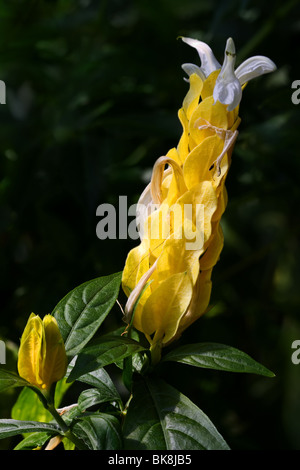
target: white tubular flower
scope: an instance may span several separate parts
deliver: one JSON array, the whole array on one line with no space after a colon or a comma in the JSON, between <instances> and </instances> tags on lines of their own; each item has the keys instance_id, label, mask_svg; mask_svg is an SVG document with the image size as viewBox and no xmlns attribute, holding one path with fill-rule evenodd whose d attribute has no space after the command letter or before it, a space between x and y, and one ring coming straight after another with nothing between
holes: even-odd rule
<instances>
[{"instance_id":1,"label":"white tubular flower","mask_svg":"<svg viewBox=\"0 0 300 470\"><path fill-rule=\"evenodd\" d=\"M213 93L214 101L219 101L223 104L228 105L227 110L232 111L235 107L239 105L242 97L242 90L241 85L238 79L235 74L234 69L235 61L236 59L235 46L232 38L229 38L226 44L224 61L219 75L216 81Z\"/></svg>"},{"instance_id":2,"label":"white tubular flower","mask_svg":"<svg viewBox=\"0 0 300 470\"><path fill-rule=\"evenodd\" d=\"M236 69L235 74L239 81L241 85L245 84L247 82L252 79L264 74L272 72L277 68L273 61L267 57L257 55L259 56L254 56L246 60Z\"/></svg>"},{"instance_id":3,"label":"white tubular flower","mask_svg":"<svg viewBox=\"0 0 300 470\"><path fill-rule=\"evenodd\" d=\"M224 61L222 67L216 59L210 47L203 42L189 38L182 38L183 41L197 50L201 61L201 67L191 64L183 64L182 68L189 76L194 73L198 75L203 79L207 78L212 72L220 69L220 73L217 79L213 93L214 101L218 101L228 106L226 110L231 111L240 103L242 96L242 85L254 78L273 71L277 68L273 61L264 56L255 56L246 60L236 69L234 69L236 57L234 41L230 37L226 42Z\"/></svg>"},{"instance_id":4,"label":"white tubular flower","mask_svg":"<svg viewBox=\"0 0 300 470\"><path fill-rule=\"evenodd\" d=\"M204 75L204 79L208 77L209 74L222 67L219 62L218 62L213 53L211 48L205 43L201 41L189 38L182 37L183 42L187 43L187 44L196 49L199 55L201 62L201 68L193 64L183 64L182 67L189 75L196 72L202 78Z\"/></svg>"}]
</instances>

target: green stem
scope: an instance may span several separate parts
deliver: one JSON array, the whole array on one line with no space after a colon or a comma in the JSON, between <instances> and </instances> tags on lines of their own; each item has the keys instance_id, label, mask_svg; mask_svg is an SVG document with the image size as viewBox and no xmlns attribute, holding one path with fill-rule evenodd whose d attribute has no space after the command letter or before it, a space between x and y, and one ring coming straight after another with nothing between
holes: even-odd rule
<instances>
[{"instance_id":1,"label":"green stem","mask_svg":"<svg viewBox=\"0 0 300 470\"><path fill-rule=\"evenodd\" d=\"M71 431L69 427L61 416L57 411L54 405L54 395L55 385L49 390L42 391L36 387L29 387L36 392L39 397L45 409L48 410L58 424L64 436L74 443L76 447L80 450L86 450L87 448L82 441L75 436Z\"/></svg>"},{"instance_id":2,"label":"green stem","mask_svg":"<svg viewBox=\"0 0 300 470\"><path fill-rule=\"evenodd\" d=\"M71 431L69 427L60 415L55 408L53 404L49 404L47 409L51 414L58 424L63 432L64 436L74 443L76 447L80 450L86 450L87 448L82 441L75 436Z\"/></svg>"},{"instance_id":3,"label":"green stem","mask_svg":"<svg viewBox=\"0 0 300 470\"><path fill-rule=\"evenodd\" d=\"M48 410L56 421L60 427L64 434L68 432L69 432L69 427L57 411L54 407L53 405L49 405L48 408Z\"/></svg>"},{"instance_id":4,"label":"green stem","mask_svg":"<svg viewBox=\"0 0 300 470\"><path fill-rule=\"evenodd\" d=\"M150 348L151 356L151 362L152 366L154 366L159 362L161 358L161 354L162 344L160 340L158 341L153 343Z\"/></svg>"}]
</instances>

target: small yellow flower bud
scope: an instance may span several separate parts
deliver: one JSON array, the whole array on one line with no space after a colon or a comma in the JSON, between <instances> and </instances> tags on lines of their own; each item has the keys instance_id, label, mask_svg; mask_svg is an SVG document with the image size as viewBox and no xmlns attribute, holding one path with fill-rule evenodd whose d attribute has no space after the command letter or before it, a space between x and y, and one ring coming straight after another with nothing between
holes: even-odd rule
<instances>
[{"instance_id":1,"label":"small yellow flower bud","mask_svg":"<svg viewBox=\"0 0 300 470\"><path fill-rule=\"evenodd\" d=\"M21 338L18 360L18 369L19 375L33 385L42 390L49 390L52 384L62 378L65 374L67 366L67 358L65 350L64 343L55 318L51 315L45 315L43 320L38 316L32 313L29 318Z\"/></svg>"}]
</instances>

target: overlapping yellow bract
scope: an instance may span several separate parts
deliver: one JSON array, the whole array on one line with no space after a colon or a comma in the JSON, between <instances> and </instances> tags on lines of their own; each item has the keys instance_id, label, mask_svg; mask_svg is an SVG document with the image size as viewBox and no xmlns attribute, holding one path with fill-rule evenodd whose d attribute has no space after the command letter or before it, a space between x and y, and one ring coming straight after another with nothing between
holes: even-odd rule
<instances>
[{"instance_id":1,"label":"overlapping yellow bract","mask_svg":"<svg viewBox=\"0 0 300 470\"><path fill-rule=\"evenodd\" d=\"M65 374L67 366L67 358L63 340L56 321L54 317L48 314L42 319L38 316L32 313L22 334L18 358L18 371L20 376L26 380L32 385L44 390L49 390L52 384L62 378Z\"/></svg>"},{"instance_id":2,"label":"overlapping yellow bract","mask_svg":"<svg viewBox=\"0 0 300 470\"><path fill-rule=\"evenodd\" d=\"M233 143L225 147L239 124L238 107L228 113L226 105L214 101L212 94L219 71L215 71L204 81L196 74L190 75L190 87L178 115L183 128L183 132L177 147L170 150L164 159L161 157L154 166L151 185L153 198L159 203L157 209L146 218L141 244L129 252L123 272L122 286L130 301L130 292L143 292L135 309L133 323L134 327L145 334L152 346L158 342L163 346L177 338L188 326L205 313L208 307L211 293L211 272L219 258L223 245L223 237L220 220L227 203L225 180L230 165ZM184 208L188 206L192 209L187 215ZM201 240L201 244L191 243L197 239ZM129 313L132 309L130 304Z\"/></svg>"}]
</instances>

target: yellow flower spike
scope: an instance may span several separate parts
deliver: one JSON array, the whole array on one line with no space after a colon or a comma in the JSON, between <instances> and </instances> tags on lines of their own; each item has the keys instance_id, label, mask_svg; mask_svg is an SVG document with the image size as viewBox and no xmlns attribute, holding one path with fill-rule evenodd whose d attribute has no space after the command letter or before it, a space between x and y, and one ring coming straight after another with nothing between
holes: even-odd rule
<instances>
[{"instance_id":1,"label":"yellow flower spike","mask_svg":"<svg viewBox=\"0 0 300 470\"><path fill-rule=\"evenodd\" d=\"M216 81L220 72L219 68L218 70L213 71L207 78L204 82L203 84L203 88L201 94L201 98L203 102L206 98L207 98L212 96Z\"/></svg>"},{"instance_id":2,"label":"yellow flower spike","mask_svg":"<svg viewBox=\"0 0 300 470\"><path fill-rule=\"evenodd\" d=\"M182 107L178 112L178 117L182 126L183 129L181 137L179 141L177 149L179 157L182 163L183 163L188 155L190 150L189 131L189 122L185 112L184 111Z\"/></svg>"},{"instance_id":3,"label":"yellow flower spike","mask_svg":"<svg viewBox=\"0 0 300 470\"><path fill-rule=\"evenodd\" d=\"M160 256L157 261L156 270L154 278L154 282L157 281L159 283L168 278L170 275L182 272L188 272L194 285L195 281L196 282L199 270L199 258L203 251L203 243L199 243L199 248L194 250L186 250L187 241L196 239L198 235L195 227L190 221L186 220L184 226L165 242L164 248ZM153 282L153 288L155 288L155 284Z\"/></svg>"},{"instance_id":4,"label":"yellow flower spike","mask_svg":"<svg viewBox=\"0 0 300 470\"><path fill-rule=\"evenodd\" d=\"M176 204L182 208L182 214L189 218L189 212L191 212L191 221L198 229L202 235L203 243L205 245L211 236L212 224L212 219L218 206L218 201L216 192L211 181L203 181L196 185L179 198ZM194 248L198 250L198 247Z\"/></svg>"},{"instance_id":5,"label":"yellow flower spike","mask_svg":"<svg viewBox=\"0 0 300 470\"><path fill-rule=\"evenodd\" d=\"M208 310L212 285L211 280L212 270L220 256L224 241L220 220L227 204L226 177L231 164L231 156L240 125L239 107L244 89L248 81L260 75L271 72L277 68L269 58L261 56L252 57L235 69L235 47L232 38L227 41L223 66L216 60L210 47L201 41L189 38L181 38L184 42L197 50L202 67L192 64L185 64L181 67L188 74L189 89L177 114L183 129L178 145L155 163L151 181L142 194L139 201L143 207L137 218L141 240L140 246L129 253L123 273L123 288L128 297L128 319L137 297L139 302L135 310L133 325L147 337L149 344L153 362L159 361L161 348L177 339L183 331ZM152 204L157 204L156 211L149 211Z\"/></svg>"},{"instance_id":6,"label":"yellow flower spike","mask_svg":"<svg viewBox=\"0 0 300 470\"><path fill-rule=\"evenodd\" d=\"M171 158L173 160L181 166L182 164L182 160L181 162L180 157L177 148L173 147L175 148L170 149L166 155L167 158Z\"/></svg>"},{"instance_id":7,"label":"yellow flower spike","mask_svg":"<svg viewBox=\"0 0 300 470\"><path fill-rule=\"evenodd\" d=\"M192 74L189 79L190 87L188 92L186 96L183 101L183 106L182 106L188 120L188 122L191 118L191 117L199 103L199 98L202 92L203 84L204 84L202 79L197 75L196 74Z\"/></svg>"},{"instance_id":8,"label":"yellow flower spike","mask_svg":"<svg viewBox=\"0 0 300 470\"><path fill-rule=\"evenodd\" d=\"M206 122L212 125L224 130L229 129L231 124L233 120L233 113L228 113L225 106L219 102L214 103L212 95L200 101L198 106L195 111L191 117L190 122L190 130L192 133L197 129L198 123L198 119L202 119Z\"/></svg>"},{"instance_id":9,"label":"yellow flower spike","mask_svg":"<svg viewBox=\"0 0 300 470\"><path fill-rule=\"evenodd\" d=\"M167 204L172 205L180 195L184 193L187 189L185 183L181 166L172 159L168 157L164 156L158 159L153 167L153 171L151 181L151 189L152 199L155 204L161 204L163 200L162 191L162 186L164 173L164 169L167 164L170 166L173 172L173 176L170 185L167 198Z\"/></svg>"},{"instance_id":10,"label":"yellow flower spike","mask_svg":"<svg viewBox=\"0 0 300 470\"><path fill-rule=\"evenodd\" d=\"M205 181L212 181L212 184L216 186L218 181L212 179L212 174L210 169L216 158L223 150L224 144L223 140L216 135L211 135L204 140L190 153L185 162L183 167L184 177L188 189L191 189L199 183Z\"/></svg>"},{"instance_id":11,"label":"yellow flower spike","mask_svg":"<svg viewBox=\"0 0 300 470\"><path fill-rule=\"evenodd\" d=\"M50 315L46 315L43 320L32 312L23 333L21 339L18 357L18 369L19 375L33 385L44 391L49 391L52 384L62 378L65 374L67 366L67 358L63 341L55 318Z\"/></svg>"},{"instance_id":12,"label":"yellow flower spike","mask_svg":"<svg viewBox=\"0 0 300 470\"><path fill-rule=\"evenodd\" d=\"M145 303L141 320L142 331L150 337L155 333L155 341L161 340L163 344L168 342L176 334L181 318L185 313L191 301L193 289L191 280L187 272L173 274L164 281L154 290L152 294Z\"/></svg>"},{"instance_id":13,"label":"yellow flower spike","mask_svg":"<svg viewBox=\"0 0 300 470\"><path fill-rule=\"evenodd\" d=\"M146 221L145 239L146 237L149 242L149 253L152 258L153 262L158 258L163 249L163 245L165 241L171 234L170 217L169 213L171 209L167 203L163 202L160 207L151 214Z\"/></svg>"},{"instance_id":14,"label":"yellow flower spike","mask_svg":"<svg viewBox=\"0 0 300 470\"><path fill-rule=\"evenodd\" d=\"M224 243L224 238L222 229L220 225L220 221L212 223L212 234L210 242L207 247L207 248L201 257L201 261L200 262L201 266L201 270L207 271L212 269L215 265L219 259Z\"/></svg>"},{"instance_id":15,"label":"yellow flower spike","mask_svg":"<svg viewBox=\"0 0 300 470\"><path fill-rule=\"evenodd\" d=\"M183 128L183 132L177 148L178 154L182 164L190 151L189 132L189 122L194 112L198 105L203 85L203 82L201 78L195 74L190 76L190 88L183 102L183 107L178 111L178 116Z\"/></svg>"},{"instance_id":16,"label":"yellow flower spike","mask_svg":"<svg viewBox=\"0 0 300 470\"><path fill-rule=\"evenodd\" d=\"M127 257L125 266L122 275L122 279L123 289L128 297L133 290L144 274L148 271L150 267L149 254L149 243L147 238L144 238L141 244L130 251Z\"/></svg>"},{"instance_id":17,"label":"yellow flower spike","mask_svg":"<svg viewBox=\"0 0 300 470\"><path fill-rule=\"evenodd\" d=\"M139 318L141 311L142 307L149 296L151 292L149 289L146 289L148 281L153 274L156 268L157 260L145 273L140 279L137 284L131 292L128 298L125 308L125 314L123 320L128 323L130 323L134 308L135 310L134 324L137 329L140 329L139 322Z\"/></svg>"},{"instance_id":18,"label":"yellow flower spike","mask_svg":"<svg viewBox=\"0 0 300 470\"><path fill-rule=\"evenodd\" d=\"M176 335L172 338L172 342L173 341L180 337L183 331L187 328L203 315L204 315L208 308L209 304L212 286L211 277L212 269L200 271L196 284L193 288L191 302L186 312L182 317L177 330Z\"/></svg>"}]
</instances>

